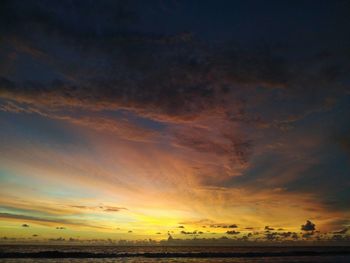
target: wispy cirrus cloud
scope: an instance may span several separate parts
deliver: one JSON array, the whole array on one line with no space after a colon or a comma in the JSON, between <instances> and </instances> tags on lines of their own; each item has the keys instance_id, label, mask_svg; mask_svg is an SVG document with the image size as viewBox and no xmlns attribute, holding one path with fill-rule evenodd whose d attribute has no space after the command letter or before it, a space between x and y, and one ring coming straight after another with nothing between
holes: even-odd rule
<instances>
[{"instance_id":1,"label":"wispy cirrus cloud","mask_svg":"<svg viewBox=\"0 0 350 263\"><path fill-rule=\"evenodd\" d=\"M63 219L51 218L42 218L33 216L16 214L4 213L0 213L0 218L12 220L23 221L23 220L39 224L46 225L50 225L60 223L58 224L63 224L73 226L89 227L90 228L105 229L104 227L98 226L94 226L87 223L82 222L84 221L79 222L71 220ZM24 227L29 227L29 225L24 223Z\"/></svg>"},{"instance_id":2,"label":"wispy cirrus cloud","mask_svg":"<svg viewBox=\"0 0 350 263\"><path fill-rule=\"evenodd\" d=\"M72 205L71 207L80 209L85 210L100 210L106 212L118 212L122 210L127 210L127 208L123 207L109 206L105 206L101 205L97 206L88 206L76 205Z\"/></svg>"}]
</instances>

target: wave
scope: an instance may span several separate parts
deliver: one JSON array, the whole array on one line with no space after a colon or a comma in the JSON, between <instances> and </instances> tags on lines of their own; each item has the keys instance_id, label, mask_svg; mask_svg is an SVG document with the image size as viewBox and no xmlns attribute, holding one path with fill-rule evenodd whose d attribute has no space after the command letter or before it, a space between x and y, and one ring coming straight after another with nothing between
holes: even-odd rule
<instances>
[{"instance_id":1,"label":"wave","mask_svg":"<svg viewBox=\"0 0 350 263\"><path fill-rule=\"evenodd\" d=\"M346 255L350 255L350 250L342 250L340 251L300 251L278 252L223 252L205 252L187 253L189 252L182 253L178 252L174 253L173 252L165 253L102 253L76 252L48 251L34 252L10 252L6 253L0 252L0 258L120 258L133 257L156 258L246 258L269 257L284 257L307 256L325 256Z\"/></svg>"}]
</instances>

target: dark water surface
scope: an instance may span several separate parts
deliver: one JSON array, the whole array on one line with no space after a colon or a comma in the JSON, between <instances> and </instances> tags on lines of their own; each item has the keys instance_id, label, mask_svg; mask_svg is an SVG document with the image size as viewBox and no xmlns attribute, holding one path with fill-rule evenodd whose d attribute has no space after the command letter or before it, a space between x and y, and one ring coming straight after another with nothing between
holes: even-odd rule
<instances>
[{"instance_id":1,"label":"dark water surface","mask_svg":"<svg viewBox=\"0 0 350 263\"><path fill-rule=\"evenodd\" d=\"M47 262L51 263L58 262L65 263L72 262L95 262L99 263L120 262L143 262L147 263L158 262L241 262L251 263L266 262L319 262L323 263L328 262L350 262L350 247L180 247L144 246L140 247L134 246L75 246L43 245L6 245L0 247L0 262L16 263L19 262L29 263L36 262Z\"/></svg>"}]
</instances>

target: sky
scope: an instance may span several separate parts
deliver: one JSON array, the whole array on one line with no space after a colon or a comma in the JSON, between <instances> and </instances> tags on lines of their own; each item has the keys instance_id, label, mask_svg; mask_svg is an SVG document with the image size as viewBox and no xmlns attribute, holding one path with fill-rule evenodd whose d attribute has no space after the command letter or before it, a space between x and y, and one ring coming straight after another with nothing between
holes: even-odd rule
<instances>
[{"instance_id":1,"label":"sky","mask_svg":"<svg viewBox=\"0 0 350 263\"><path fill-rule=\"evenodd\" d=\"M46 242L142 241L193 242L249 242L317 241L350 242L350 36L349 1L271 1L183 1L179 0L121 1L31 1L4 0L0 7L0 242Z\"/></svg>"}]
</instances>

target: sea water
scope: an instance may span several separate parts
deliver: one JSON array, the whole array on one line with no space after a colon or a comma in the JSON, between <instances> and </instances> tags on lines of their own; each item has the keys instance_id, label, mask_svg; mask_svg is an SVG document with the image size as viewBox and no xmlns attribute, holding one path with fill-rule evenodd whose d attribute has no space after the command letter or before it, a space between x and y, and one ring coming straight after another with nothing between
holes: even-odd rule
<instances>
[{"instance_id":1,"label":"sea water","mask_svg":"<svg viewBox=\"0 0 350 263\"><path fill-rule=\"evenodd\" d=\"M174 247L158 246L83 246L79 245L75 246L45 245L7 245L0 247L0 262L17 263L17 262L30 263L34 262L63 263L74 263L91 262L104 263L121 262L130 263L139 262L143 263L164 262L216 262L220 263L233 262L255 263L266 262L318 262L322 263L331 262L350 262L350 247L184 247L178 246Z\"/></svg>"}]
</instances>

